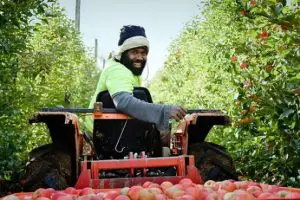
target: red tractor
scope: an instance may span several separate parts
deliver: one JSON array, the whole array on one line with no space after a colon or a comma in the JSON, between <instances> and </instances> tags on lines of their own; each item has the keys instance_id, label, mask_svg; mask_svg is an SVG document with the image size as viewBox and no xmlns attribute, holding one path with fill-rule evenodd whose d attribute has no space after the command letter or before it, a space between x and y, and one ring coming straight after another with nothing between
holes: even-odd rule
<instances>
[{"instance_id":1,"label":"red tractor","mask_svg":"<svg viewBox=\"0 0 300 200\"><path fill-rule=\"evenodd\" d=\"M88 187L97 188L118 188L135 185L139 185L149 181L159 184L167 180L174 183L185 177L191 178L196 183L202 183L207 180L214 180L237 179L232 159L221 146L204 141L211 128L215 125L229 125L230 121L227 115L218 110L188 110L189 116L179 124L175 132L171 135L169 147L163 147L160 140L160 134L153 124L137 120L116 111L108 91L99 93L93 109L71 108L46 108L37 113L29 122L34 123L45 122L49 130L52 142L32 150L29 155L29 161L21 181L24 191L33 191L39 188L51 187L55 189L62 189L69 186L80 188ZM94 122L93 136L79 130L78 115L92 115ZM133 96L152 104L152 99L147 89L139 87L134 89Z\"/></svg>"}]
</instances>

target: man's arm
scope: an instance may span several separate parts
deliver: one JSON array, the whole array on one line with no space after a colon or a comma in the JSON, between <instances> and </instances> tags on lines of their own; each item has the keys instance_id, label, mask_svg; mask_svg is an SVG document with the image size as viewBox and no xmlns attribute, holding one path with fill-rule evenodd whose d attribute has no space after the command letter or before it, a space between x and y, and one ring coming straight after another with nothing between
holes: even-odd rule
<instances>
[{"instance_id":1,"label":"man's arm","mask_svg":"<svg viewBox=\"0 0 300 200\"><path fill-rule=\"evenodd\" d=\"M167 134L169 131L169 121L171 114L172 106L168 105L156 104L145 102L134 97L131 93L127 92L118 92L112 96L116 109L129 115L137 119L148 122L156 124L157 129L162 133L160 134Z\"/></svg>"}]
</instances>

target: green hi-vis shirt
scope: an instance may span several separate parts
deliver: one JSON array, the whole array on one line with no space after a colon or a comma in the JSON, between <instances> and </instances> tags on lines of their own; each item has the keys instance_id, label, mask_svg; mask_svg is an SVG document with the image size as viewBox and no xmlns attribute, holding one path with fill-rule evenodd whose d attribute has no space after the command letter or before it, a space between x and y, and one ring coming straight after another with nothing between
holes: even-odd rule
<instances>
[{"instance_id":1,"label":"green hi-vis shirt","mask_svg":"<svg viewBox=\"0 0 300 200\"><path fill-rule=\"evenodd\" d=\"M141 78L140 76L136 76L128 69L123 65L122 64L111 59L112 60L108 60L106 64L104 69L101 74L98 83L97 88L93 96L91 102L90 100L89 108L93 108L98 93L103 91L108 90L111 96L119 92L128 92L132 93L133 92L133 88L136 87L141 86ZM84 124L86 129L90 132L92 133L93 131L93 121L91 117L86 117Z\"/></svg>"}]
</instances>

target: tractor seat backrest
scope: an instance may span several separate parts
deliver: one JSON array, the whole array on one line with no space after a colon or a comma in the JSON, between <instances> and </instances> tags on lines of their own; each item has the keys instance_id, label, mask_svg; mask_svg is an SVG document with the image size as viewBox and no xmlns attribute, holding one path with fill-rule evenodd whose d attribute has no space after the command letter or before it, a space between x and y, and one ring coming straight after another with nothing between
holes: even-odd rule
<instances>
[{"instance_id":1,"label":"tractor seat backrest","mask_svg":"<svg viewBox=\"0 0 300 200\"><path fill-rule=\"evenodd\" d=\"M141 151L147 151L154 146L153 142L156 143L159 141L159 133L156 129L154 125L152 124L135 119L126 120L107 120L95 120L94 123L93 139L95 147L97 153L102 159L117 158L122 158L127 155L130 151L139 153ZM148 103L152 103L152 99L150 93L146 88L140 87L135 87L133 91L133 96ZM114 104L110 95L108 91L103 91L98 94L96 100L98 102L103 102L103 108L115 108ZM117 152L115 149L117 143L120 137L120 140L116 150L121 151L123 148L123 152ZM126 122L126 125L121 137L120 135Z\"/></svg>"},{"instance_id":2,"label":"tractor seat backrest","mask_svg":"<svg viewBox=\"0 0 300 200\"><path fill-rule=\"evenodd\" d=\"M133 96L139 99L149 103L152 103L152 98L149 91L148 92L147 88L141 87L134 87L133 94ZM102 102L103 104L103 108L115 108L113 101L108 91L106 91L108 90L100 92L97 96L96 99L97 102Z\"/></svg>"}]
</instances>

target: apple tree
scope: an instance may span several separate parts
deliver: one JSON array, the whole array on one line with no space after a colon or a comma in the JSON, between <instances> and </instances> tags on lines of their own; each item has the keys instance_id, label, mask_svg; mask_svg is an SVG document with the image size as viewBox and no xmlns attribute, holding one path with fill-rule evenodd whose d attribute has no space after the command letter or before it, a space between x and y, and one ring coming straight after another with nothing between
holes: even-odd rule
<instances>
[{"instance_id":1,"label":"apple tree","mask_svg":"<svg viewBox=\"0 0 300 200\"><path fill-rule=\"evenodd\" d=\"M174 41L169 50L169 56L162 71L153 80L150 88L156 101L183 105L189 108L200 108L221 109L229 114L233 121L231 127L224 129L216 129L209 135L208 140L224 145L233 157L240 175L248 179L275 184L299 186L300 182L299 160L300 150L300 93L300 39L300 11L298 1L268 0L218 0L202 1L202 13L187 24L178 38Z\"/></svg>"}]
</instances>

